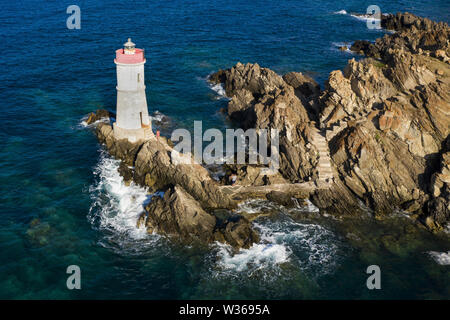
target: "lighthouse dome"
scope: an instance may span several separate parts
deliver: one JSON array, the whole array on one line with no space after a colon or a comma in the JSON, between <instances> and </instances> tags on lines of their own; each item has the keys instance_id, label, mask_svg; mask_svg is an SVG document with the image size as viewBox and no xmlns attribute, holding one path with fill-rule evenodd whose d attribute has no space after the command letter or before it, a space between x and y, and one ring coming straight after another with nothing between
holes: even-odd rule
<instances>
[{"instance_id":1,"label":"lighthouse dome","mask_svg":"<svg viewBox=\"0 0 450 320\"><path fill-rule=\"evenodd\" d=\"M124 42L124 53L127 54L134 54L135 52L135 42L134 44L129 37L128 40L125 44Z\"/></svg>"}]
</instances>

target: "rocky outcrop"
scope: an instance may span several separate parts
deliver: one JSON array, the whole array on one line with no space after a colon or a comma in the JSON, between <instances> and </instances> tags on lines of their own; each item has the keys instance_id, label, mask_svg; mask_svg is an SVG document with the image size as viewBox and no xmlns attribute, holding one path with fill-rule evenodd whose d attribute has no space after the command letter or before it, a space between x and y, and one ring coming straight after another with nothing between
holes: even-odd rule
<instances>
[{"instance_id":1,"label":"rocky outcrop","mask_svg":"<svg viewBox=\"0 0 450 320\"><path fill-rule=\"evenodd\" d=\"M296 95L301 101L304 106L306 106L306 110L308 111L310 118L315 119L317 115L318 111L318 98L321 92L320 87L316 81L310 77L299 72L290 72L282 76L283 80L290 86L294 88L294 91Z\"/></svg>"},{"instance_id":2,"label":"rocky outcrop","mask_svg":"<svg viewBox=\"0 0 450 320\"><path fill-rule=\"evenodd\" d=\"M214 215L206 212L195 199L180 186L176 186L167 190L162 198L154 196L146 208L147 214L145 214L138 220L138 226L145 225L149 232L173 236L178 240L188 243L199 241L206 243L217 241L228 243L234 247L239 248L247 248L259 240L257 233L251 229L250 223L244 218L236 215L235 217L224 220L216 218Z\"/></svg>"},{"instance_id":3,"label":"rocky outcrop","mask_svg":"<svg viewBox=\"0 0 450 320\"><path fill-rule=\"evenodd\" d=\"M387 29L396 31L396 34L387 35L376 40L374 44L368 44L361 49L366 55L377 58L386 59L386 55L390 49L398 49L415 54L430 56L437 58L444 62L448 63L450 51L449 37L450 33L448 25L442 22L434 22L427 18L419 17L410 13L398 13L394 15L393 14L383 15L381 21L381 26Z\"/></svg>"},{"instance_id":4,"label":"rocky outcrop","mask_svg":"<svg viewBox=\"0 0 450 320\"><path fill-rule=\"evenodd\" d=\"M277 88L283 87L284 83L283 79L270 69L264 68L260 68L258 64L248 64L244 65L238 62L233 68L226 70L222 70L210 76L210 81L217 83L223 83L225 90L227 96L231 98L228 107L228 114L232 119L241 121L245 118L245 122L242 123L245 128L254 127L256 119L253 111L252 106L258 102L259 98L267 95Z\"/></svg>"},{"instance_id":5,"label":"rocky outcrop","mask_svg":"<svg viewBox=\"0 0 450 320\"><path fill-rule=\"evenodd\" d=\"M425 222L428 227L433 230L442 230L443 228L450 219L450 137L447 137L441 152L439 168L437 171L432 174L430 184L429 190L431 194L431 198L427 204L427 209L428 215L425 219Z\"/></svg>"},{"instance_id":6,"label":"rocky outcrop","mask_svg":"<svg viewBox=\"0 0 450 320\"><path fill-rule=\"evenodd\" d=\"M111 155L121 160L127 166L134 166L134 162L137 154L141 147L141 144L135 144L130 142L126 139L120 140L115 140L112 127L108 122L106 123L99 123L96 128L95 132L99 142L105 144L107 149ZM122 173L125 173L126 167L122 166ZM129 173L126 174L129 175Z\"/></svg>"},{"instance_id":7,"label":"rocky outcrop","mask_svg":"<svg viewBox=\"0 0 450 320\"><path fill-rule=\"evenodd\" d=\"M92 112L87 116L86 123L88 125L92 124L103 119L109 121L109 118L115 118L115 114L104 109L99 109L95 112L96 113Z\"/></svg>"},{"instance_id":8,"label":"rocky outcrop","mask_svg":"<svg viewBox=\"0 0 450 320\"><path fill-rule=\"evenodd\" d=\"M379 217L400 209L423 221L432 229L437 229L448 221L448 199L446 185L446 154L441 147L449 132L450 93L449 42L449 27L443 23L437 23L406 13L382 16L382 25L397 32L380 38L374 43L366 41L356 41L350 49L368 56L360 61L350 60L343 72L339 70L331 72L323 91L311 80L298 73L289 73L281 77L266 69L253 64L239 65L212 75L211 81L223 83L231 100L228 107L230 116L245 109L235 118L241 124L258 128L273 127L290 129L280 133L281 175L291 181L320 181L320 171L329 166L327 176L333 180L327 189L321 188L312 193L311 200L317 207L339 214L357 214L362 210L368 210ZM325 137L330 151L329 158L323 156L320 161L319 150L325 151L325 147L312 138L318 128ZM255 75L262 74L262 69L265 73L260 82L255 79Z\"/></svg>"},{"instance_id":9,"label":"rocky outcrop","mask_svg":"<svg viewBox=\"0 0 450 320\"><path fill-rule=\"evenodd\" d=\"M146 208L146 213L138 220L138 225L145 225L150 233L154 232L177 237L185 242L207 242L219 241L227 243L235 247L249 247L253 242L258 241L258 235L251 227L250 222L238 215L225 219L216 216L212 213L217 209L234 209L237 203L232 197L222 192L218 183L211 178L208 172L203 166L194 163L188 164L178 162L176 158L171 157L171 148L164 137L151 139L145 142L132 144L127 140L115 140L111 125L105 122L100 122L96 128L96 134L100 142L104 143L110 154L122 161L119 167L119 172L127 183L131 181L148 188L149 192L164 191L164 197L153 197L150 203Z\"/></svg>"},{"instance_id":10,"label":"rocky outcrop","mask_svg":"<svg viewBox=\"0 0 450 320\"><path fill-rule=\"evenodd\" d=\"M262 68L257 64L248 64L244 65L238 62L233 68L227 70L223 70L211 76L209 80L219 83L224 83L227 96L232 97L242 90L246 90L251 93L255 98L269 93L275 89L281 87L284 83L281 77L271 70L266 68Z\"/></svg>"},{"instance_id":11,"label":"rocky outcrop","mask_svg":"<svg viewBox=\"0 0 450 320\"><path fill-rule=\"evenodd\" d=\"M190 164L178 163L170 156L172 150L162 137L159 139L153 139L146 142L133 144L126 140L116 140L113 135L112 127L108 124L102 123L97 126L96 132L100 142L104 143L110 154L119 159L133 169L127 173L137 184L148 187L149 191L153 192L166 189L172 186L179 185L201 203L202 207L207 209L226 208L233 208L237 205L233 200L226 196L220 191L218 183L211 178L208 172L203 166L194 163ZM121 173L126 169L121 167Z\"/></svg>"},{"instance_id":12,"label":"rocky outcrop","mask_svg":"<svg viewBox=\"0 0 450 320\"><path fill-rule=\"evenodd\" d=\"M450 93L449 28L445 23L437 23L407 13L382 16L382 26L398 31L372 42L356 41L350 49L367 56L359 61L351 59L345 69L331 72L323 91L313 79L299 72L291 72L281 76L256 64L237 64L231 68L214 73L208 79L214 83L221 83L230 99L227 109L228 116L243 129L278 129L280 164L278 171L263 165L228 165L224 167L225 175L221 181L215 181L201 164L180 164L171 155L170 141L162 137L138 144L115 140L109 121L97 121L110 114L103 111L89 118L90 123L97 122L97 136L111 154L122 161L119 171L126 181L133 181L148 188L150 192L164 191L164 197L154 197L138 223L147 227L148 231L177 237L187 243L221 241L236 247L248 247L259 239L248 220L232 212L245 193L252 196L266 192L265 198L288 207L298 205L297 197L308 198L319 208L336 215L358 215L369 212L379 219L398 210L402 210L434 231L442 230L449 221L449 163ZM294 184L302 193L288 193ZM234 179L239 188L228 186Z\"/></svg>"},{"instance_id":13,"label":"rocky outcrop","mask_svg":"<svg viewBox=\"0 0 450 320\"><path fill-rule=\"evenodd\" d=\"M318 161L317 152L312 144L312 129L314 125L311 121L311 115L317 112L315 100L316 101L319 94L319 88L316 82L310 78L299 73L289 73L282 77L267 68L262 68L257 64L244 64L239 63L230 69L220 71L210 76L209 80L213 82L220 81L224 84L227 94L231 99L228 105L228 113L242 128L273 129L278 129L279 137L280 171L284 178L292 182L296 182L311 178L318 175L314 168Z\"/></svg>"},{"instance_id":14,"label":"rocky outcrop","mask_svg":"<svg viewBox=\"0 0 450 320\"><path fill-rule=\"evenodd\" d=\"M145 220L145 225L150 233L156 232L160 234L177 235L186 241L192 241L192 239L199 239L205 242L211 242L214 238L213 236L216 223L215 217L203 210L199 203L181 187L176 186L167 190L163 197L154 196L149 204L146 208L148 215Z\"/></svg>"},{"instance_id":15,"label":"rocky outcrop","mask_svg":"<svg viewBox=\"0 0 450 320\"><path fill-rule=\"evenodd\" d=\"M350 48L351 51L362 54L365 54L369 56L375 57L379 57L379 52L376 46L369 41L365 40L358 40L354 42Z\"/></svg>"},{"instance_id":16,"label":"rocky outcrop","mask_svg":"<svg viewBox=\"0 0 450 320\"><path fill-rule=\"evenodd\" d=\"M174 162L167 147L163 142L153 140L143 144L134 164L135 168L134 179L137 183L144 185L155 191L167 188L168 186L179 185L197 200L201 203L202 207L206 209L227 208L233 208L237 205L234 201L220 191L219 186L209 175L208 171L199 164L178 164Z\"/></svg>"},{"instance_id":17,"label":"rocky outcrop","mask_svg":"<svg viewBox=\"0 0 450 320\"><path fill-rule=\"evenodd\" d=\"M444 59L438 60L432 57L436 53L424 54L415 43L415 37L433 39L427 47L420 41L422 50L446 50L447 42L439 40L441 36L448 37L448 25L439 24L407 14L399 14L395 16L385 16L385 21L392 20L392 25L399 33L388 35L372 44L362 41L353 44L370 57L360 61L350 60L343 73L336 71L331 73L325 89L320 98L321 105L320 122L321 127L329 131L331 155L342 182L354 195L377 214L387 214L398 208L402 208L416 217L439 212L441 223L446 214L441 200L429 202L428 186L431 172L435 171L436 161L440 151L440 146L449 133L450 91L448 75L449 68ZM339 203L345 196L338 195L332 200ZM428 210L431 204L434 210Z\"/></svg>"},{"instance_id":18,"label":"rocky outcrop","mask_svg":"<svg viewBox=\"0 0 450 320\"><path fill-rule=\"evenodd\" d=\"M315 80L310 77L299 72L290 72L284 75L283 74L283 79L286 83L294 88L297 96L306 98L317 97L320 93L320 87Z\"/></svg>"}]
</instances>

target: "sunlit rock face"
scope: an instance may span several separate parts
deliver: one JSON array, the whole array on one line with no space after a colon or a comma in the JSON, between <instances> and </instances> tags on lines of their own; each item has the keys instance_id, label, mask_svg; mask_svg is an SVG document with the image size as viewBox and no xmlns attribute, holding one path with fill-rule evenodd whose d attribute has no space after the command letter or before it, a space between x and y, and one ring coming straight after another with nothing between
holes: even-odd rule
<instances>
[{"instance_id":1,"label":"sunlit rock face","mask_svg":"<svg viewBox=\"0 0 450 320\"><path fill-rule=\"evenodd\" d=\"M322 92L313 80L292 72L281 77L272 71L255 64L238 64L227 70L221 70L211 76L210 81L223 84L230 99L228 110L229 116L245 127L263 128L267 127L280 128L280 172L284 178L293 181L317 180L317 168L320 163L317 145L312 137L314 130L320 129L326 137L330 151L331 163L334 173L334 183L326 190L316 190L310 198L320 208L342 214L355 214L363 205L373 210L374 214L381 217L401 208L434 230L441 229L448 220L448 200L446 196L446 153L444 145L449 133L450 109L449 26L444 23L437 23L407 13L383 16L382 27L398 31L370 43L358 41L351 47L367 57L359 61L352 59L344 70L331 72Z\"/></svg>"}]
</instances>

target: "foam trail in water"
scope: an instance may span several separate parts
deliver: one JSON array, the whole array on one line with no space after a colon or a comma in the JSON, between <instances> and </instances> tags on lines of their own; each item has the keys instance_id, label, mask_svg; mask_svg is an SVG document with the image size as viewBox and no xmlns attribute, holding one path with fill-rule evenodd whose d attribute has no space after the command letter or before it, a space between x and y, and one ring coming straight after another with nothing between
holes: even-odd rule
<instances>
[{"instance_id":1,"label":"foam trail in water","mask_svg":"<svg viewBox=\"0 0 450 320\"><path fill-rule=\"evenodd\" d=\"M348 15L358 20L366 22L369 21L381 21L381 19L378 19L373 16L375 15L365 14L360 14L350 13L350 14L345 10L341 10L339 11L333 12L333 14L342 15ZM395 33L395 31L385 30L381 28L379 29L372 29L390 33ZM388 14L381 14L384 16ZM346 52L350 52L352 51L347 51L346 49Z\"/></svg>"},{"instance_id":2,"label":"foam trail in water","mask_svg":"<svg viewBox=\"0 0 450 320\"><path fill-rule=\"evenodd\" d=\"M441 265L450 265L450 251L446 252L442 252L430 251L428 253L433 259L437 263Z\"/></svg>"},{"instance_id":3,"label":"foam trail in water","mask_svg":"<svg viewBox=\"0 0 450 320\"><path fill-rule=\"evenodd\" d=\"M347 15L347 11L345 10L342 10L334 12L334 14Z\"/></svg>"},{"instance_id":4,"label":"foam trail in water","mask_svg":"<svg viewBox=\"0 0 450 320\"><path fill-rule=\"evenodd\" d=\"M374 18L370 15L356 15L353 14L349 15L359 20L364 21L368 21L369 19L374 20L381 20L379 19Z\"/></svg>"}]
</instances>

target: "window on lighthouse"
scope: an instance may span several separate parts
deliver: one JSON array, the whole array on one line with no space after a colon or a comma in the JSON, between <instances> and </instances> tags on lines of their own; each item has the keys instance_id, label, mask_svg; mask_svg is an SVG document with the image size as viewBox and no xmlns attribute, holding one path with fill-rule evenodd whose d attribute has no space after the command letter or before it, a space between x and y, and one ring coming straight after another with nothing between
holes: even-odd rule
<instances>
[{"instance_id":1,"label":"window on lighthouse","mask_svg":"<svg viewBox=\"0 0 450 320\"><path fill-rule=\"evenodd\" d=\"M137 81L140 82L140 73L138 73L137 76Z\"/></svg>"}]
</instances>

